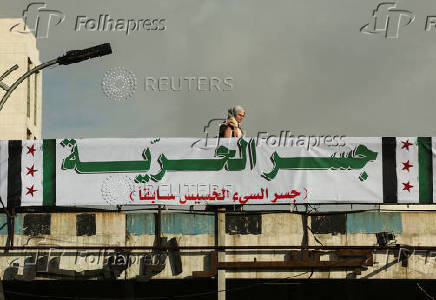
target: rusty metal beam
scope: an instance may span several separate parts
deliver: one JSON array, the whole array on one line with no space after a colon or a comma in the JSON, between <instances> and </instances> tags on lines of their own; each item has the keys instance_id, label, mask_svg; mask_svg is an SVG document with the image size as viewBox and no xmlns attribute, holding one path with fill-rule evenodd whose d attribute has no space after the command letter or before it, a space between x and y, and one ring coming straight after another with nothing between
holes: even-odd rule
<instances>
[{"instance_id":1,"label":"rusty metal beam","mask_svg":"<svg viewBox=\"0 0 436 300\"><path fill-rule=\"evenodd\" d=\"M211 266L209 271L197 271L193 272L193 277L199 278L202 277L213 277L217 275L218 270L286 270L309 269L327 269L348 268L352 268L356 274L360 274L363 267L373 265L373 255L372 251L364 250L338 250L336 254L338 259L326 261L320 261L321 252L317 251L309 251L305 249L299 251L291 251L290 260L284 261L258 261L226 262L222 262L218 261L218 256L216 251L212 251L210 262Z\"/></svg>"},{"instance_id":2,"label":"rusty metal beam","mask_svg":"<svg viewBox=\"0 0 436 300\"><path fill-rule=\"evenodd\" d=\"M291 269L308 268L314 268L321 269L355 267L361 267L363 263L363 259L346 259L348 260L326 261L321 261L317 262L311 261L267 261L245 262L218 262L217 269L234 270L240 270L263 269L283 269L287 270Z\"/></svg>"}]
</instances>

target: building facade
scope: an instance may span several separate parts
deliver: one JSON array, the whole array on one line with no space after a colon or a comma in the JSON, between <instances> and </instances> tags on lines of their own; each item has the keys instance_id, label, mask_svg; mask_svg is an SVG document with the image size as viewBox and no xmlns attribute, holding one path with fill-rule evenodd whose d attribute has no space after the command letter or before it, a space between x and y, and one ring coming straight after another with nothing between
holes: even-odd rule
<instances>
[{"instance_id":1,"label":"building facade","mask_svg":"<svg viewBox=\"0 0 436 300\"><path fill-rule=\"evenodd\" d=\"M18 87L11 95L0 112L0 139L38 139L42 138L42 71L33 75L20 84ZM23 24L22 18L9 18L5 19L0 19L0 52L0 73L2 74L17 63L18 69L14 71L2 81L9 86L13 83L28 70L40 64L39 56L39 52L36 46L36 39L32 33L22 33L9 29L16 24ZM6 93L2 90L1 97Z\"/></svg>"}]
</instances>

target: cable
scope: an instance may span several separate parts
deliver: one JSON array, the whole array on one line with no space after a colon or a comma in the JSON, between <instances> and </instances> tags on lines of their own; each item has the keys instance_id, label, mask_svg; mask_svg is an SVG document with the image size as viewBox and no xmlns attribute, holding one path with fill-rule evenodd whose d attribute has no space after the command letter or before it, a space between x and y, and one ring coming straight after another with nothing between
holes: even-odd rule
<instances>
[{"instance_id":1,"label":"cable","mask_svg":"<svg viewBox=\"0 0 436 300\"><path fill-rule=\"evenodd\" d=\"M430 299L435 300L435 298L430 295L429 295L427 291L423 289L419 283L417 283L418 288Z\"/></svg>"},{"instance_id":2,"label":"cable","mask_svg":"<svg viewBox=\"0 0 436 300\"><path fill-rule=\"evenodd\" d=\"M312 234L316 242L317 242L322 246L324 246L324 244L317 238L315 234L312 230L308 225L306 225L309 230Z\"/></svg>"}]
</instances>

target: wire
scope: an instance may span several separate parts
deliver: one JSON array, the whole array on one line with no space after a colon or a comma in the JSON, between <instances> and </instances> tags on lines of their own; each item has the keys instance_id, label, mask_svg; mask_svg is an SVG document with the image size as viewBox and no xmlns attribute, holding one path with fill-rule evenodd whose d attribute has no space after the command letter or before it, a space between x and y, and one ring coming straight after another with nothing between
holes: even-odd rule
<instances>
[{"instance_id":1,"label":"wire","mask_svg":"<svg viewBox=\"0 0 436 300\"><path fill-rule=\"evenodd\" d=\"M284 212L292 214L313 216L314 215L319 216L351 214L366 212L401 212L401 210L389 209L370 209L364 210L342 211L325 212L319 211L316 207L311 210L305 211L289 211L289 209L278 210L272 211L261 211L263 210L255 211L241 211L245 214L275 214L279 212ZM210 211L192 211L188 209L185 210L181 209L173 209L169 208L168 211L175 212L186 213L195 214L193 215L199 214L199 215L207 213L213 213ZM120 211L122 212L148 211L155 211L158 209L152 208L140 208L136 209L124 209ZM427 212L431 210L408 210L415 212ZM115 211L117 210L103 210L100 212L108 212ZM234 211L229 211L226 213L231 213ZM235 213L240 213L239 211L235 211Z\"/></svg>"},{"instance_id":2,"label":"wire","mask_svg":"<svg viewBox=\"0 0 436 300\"><path fill-rule=\"evenodd\" d=\"M430 299L435 300L435 298L428 294L428 292L422 288L420 284L418 282L417 284L418 288Z\"/></svg>"},{"instance_id":3,"label":"wire","mask_svg":"<svg viewBox=\"0 0 436 300\"><path fill-rule=\"evenodd\" d=\"M5 212L8 217L10 218L11 216L10 212L8 211L3 202L1 196L0 198L0 203L2 207L2 208Z\"/></svg>"},{"instance_id":4,"label":"wire","mask_svg":"<svg viewBox=\"0 0 436 300\"><path fill-rule=\"evenodd\" d=\"M306 225L309 230L312 234L316 242L317 242L322 246L324 246L324 244L317 238L315 234L312 230L308 225Z\"/></svg>"}]
</instances>

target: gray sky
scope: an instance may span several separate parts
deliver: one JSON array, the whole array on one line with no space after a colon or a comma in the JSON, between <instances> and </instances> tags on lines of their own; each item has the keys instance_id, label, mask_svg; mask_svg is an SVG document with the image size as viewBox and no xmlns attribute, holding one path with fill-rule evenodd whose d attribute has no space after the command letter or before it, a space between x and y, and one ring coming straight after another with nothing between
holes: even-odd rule
<instances>
[{"instance_id":1,"label":"gray sky","mask_svg":"<svg viewBox=\"0 0 436 300\"><path fill-rule=\"evenodd\" d=\"M436 87L433 76L436 62L436 30L425 32L426 16L436 15L436 2L428 0L418 1L397 1L397 8L412 11L416 17L413 23L400 29L399 39L387 39L381 34L369 35L359 32L360 28L371 21L372 12L380 1L334 0L265 0L101 1L47 1L47 8L65 12L65 22L50 28L48 39L37 39L42 61L61 55L67 50L84 48L105 42L111 42L113 54L103 58L68 66L61 66L44 71L43 86L43 137L93 137L200 136L204 125L212 118L226 117L226 109L238 103L247 109L247 117L243 124L251 137L261 130L276 134L283 130L289 130L296 134L342 134L350 136L436 136L436 128L434 119ZM166 18L166 30L154 32L138 31L127 36L121 32L74 32L76 17L80 15L98 19L99 14L108 14L115 19ZM200 76L233 77L233 91L144 91L144 78L149 76ZM138 85L135 95L122 104L108 100L102 92L101 83L104 73L111 68L121 65L136 74ZM2 5L0 17L20 17L29 1L9 1Z\"/></svg>"}]
</instances>

